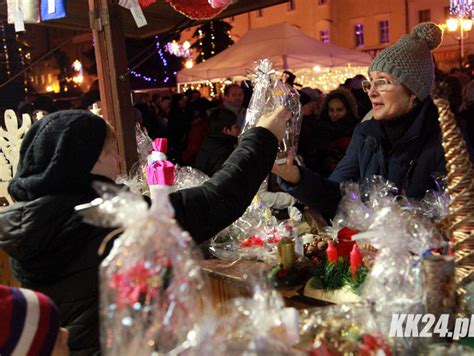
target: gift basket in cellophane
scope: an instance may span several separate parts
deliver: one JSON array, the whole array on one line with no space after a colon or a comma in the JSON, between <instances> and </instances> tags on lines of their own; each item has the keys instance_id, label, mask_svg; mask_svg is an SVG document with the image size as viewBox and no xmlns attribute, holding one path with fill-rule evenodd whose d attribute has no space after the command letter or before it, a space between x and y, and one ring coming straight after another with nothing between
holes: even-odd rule
<instances>
[{"instance_id":1,"label":"gift basket in cellophane","mask_svg":"<svg viewBox=\"0 0 474 356\"><path fill-rule=\"evenodd\" d=\"M105 355L142 355L180 353L199 342L201 320L203 316L212 317L212 309L201 298L208 294L198 262L201 258L190 236L179 227L173 217L174 213L167 196L174 181L174 166L164 159L154 161L147 166L147 176L151 194L152 205L149 210L142 198L126 192L122 192L103 201L99 208L102 214L109 216L110 222L123 227L123 234L115 240L114 246L100 268L101 305L100 309L102 348Z\"/></svg>"},{"instance_id":2,"label":"gift basket in cellophane","mask_svg":"<svg viewBox=\"0 0 474 356\"><path fill-rule=\"evenodd\" d=\"M281 223L276 220L257 194L255 198L242 217L217 235L211 244L211 251L216 257L229 260L235 260L239 258L258 259L270 262L276 262L276 247L282 238L295 238L295 225L302 219L295 210L290 210L290 219ZM277 79L277 73L273 68L273 64L267 59L263 59L255 63L255 69L248 75L252 80L253 90L241 135L251 128L255 127L262 116L270 113L283 105L291 114L278 154L276 162L284 163L289 152L296 156L296 152L301 124L301 105L299 101L299 94L297 90Z\"/></svg>"}]
</instances>

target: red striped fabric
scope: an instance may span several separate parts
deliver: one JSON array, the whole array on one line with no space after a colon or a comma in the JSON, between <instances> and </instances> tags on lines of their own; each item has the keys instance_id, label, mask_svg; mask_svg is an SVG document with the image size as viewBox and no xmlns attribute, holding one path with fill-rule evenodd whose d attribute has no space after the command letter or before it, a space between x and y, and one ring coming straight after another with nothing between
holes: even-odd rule
<instances>
[{"instance_id":1,"label":"red striped fabric","mask_svg":"<svg viewBox=\"0 0 474 356\"><path fill-rule=\"evenodd\" d=\"M12 316L13 304L12 300L12 296L8 287L2 286L0 284L0 346L0 354L10 335L10 325Z\"/></svg>"},{"instance_id":2,"label":"red striped fabric","mask_svg":"<svg viewBox=\"0 0 474 356\"><path fill-rule=\"evenodd\" d=\"M50 318L52 305L48 298L44 295L40 293L36 293L36 295L39 300L40 311L40 315L38 323L38 328L27 355L30 356L39 355L44 345L44 343L48 330L50 327Z\"/></svg>"}]
</instances>

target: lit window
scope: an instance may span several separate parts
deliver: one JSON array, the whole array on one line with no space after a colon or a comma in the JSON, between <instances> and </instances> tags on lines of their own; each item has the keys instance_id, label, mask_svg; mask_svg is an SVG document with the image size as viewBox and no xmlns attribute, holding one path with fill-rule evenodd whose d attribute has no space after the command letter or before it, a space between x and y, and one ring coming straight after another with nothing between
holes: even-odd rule
<instances>
[{"instance_id":1,"label":"lit window","mask_svg":"<svg viewBox=\"0 0 474 356\"><path fill-rule=\"evenodd\" d=\"M430 22L431 20L431 13L430 9L425 9L427 10L421 10L418 12L419 18L419 23L426 22Z\"/></svg>"},{"instance_id":2,"label":"lit window","mask_svg":"<svg viewBox=\"0 0 474 356\"><path fill-rule=\"evenodd\" d=\"M364 25L362 24L357 24L354 26L355 42L356 47L363 47L364 45Z\"/></svg>"},{"instance_id":3,"label":"lit window","mask_svg":"<svg viewBox=\"0 0 474 356\"><path fill-rule=\"evenodd\" d=\"M320 33L320 41L324 43L329 43L330 41L329 35L329 31L327 30L321 30Z\"/></svg>"},{"instance_id":4,"label":"lit window","mask_svg":"<svg viewBox=\"0 0 474 356\"><path fill-rule=\"evenodd\" d=\"M292 11L296 9L296 0L289 0L288 3L287 7L288 11Z\"/></svg>"},{"instance_id":5,"label":"lit window","mask_svg":"<svg viewBox=\"0 0 474 356\"><path fill-rule=\"evenodd\" d=\"M386 21L380 21L379 24L380 42L382 44L390 43L389 42L389 24L388 20L384 20Z\"/></svg>"}]
</instances>

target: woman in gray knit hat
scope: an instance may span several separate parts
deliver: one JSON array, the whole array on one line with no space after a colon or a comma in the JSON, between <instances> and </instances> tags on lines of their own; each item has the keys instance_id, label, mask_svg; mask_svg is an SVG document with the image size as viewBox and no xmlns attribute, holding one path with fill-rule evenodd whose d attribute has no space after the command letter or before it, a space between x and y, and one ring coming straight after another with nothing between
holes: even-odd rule
<instances>
[{"instance_id":1,"label":"woman in gray knit hat","mask_svg":"<svg viewBox=\"0 0 474 356\"><path fill-rule=\"evenodd\" d=\"M434 65L432 57L432 50L439 46L442 40L442 31L435 23L423 23L416 26L411 33L400 38L398 42L382 51L373 61L369 68L369 80L362 83L363 88L367 93L372 104L373 119L360 123L356 128L345 156L339 163L334 172L326 179L304 167L294 166L291 156L286 165L274 166L273 172L280 176L279 183L284 190L314 209L319 210L327 219L333 216L341 198L339 184L346 181L358 181L376 175L382 176L395 184L403 195L414 198L421 198L427 190L435 187L434 175L445 173L444 151L441 145L441 136L438 121L438 111L429 95L434 81Z\"/></svg>"}]
</instances>

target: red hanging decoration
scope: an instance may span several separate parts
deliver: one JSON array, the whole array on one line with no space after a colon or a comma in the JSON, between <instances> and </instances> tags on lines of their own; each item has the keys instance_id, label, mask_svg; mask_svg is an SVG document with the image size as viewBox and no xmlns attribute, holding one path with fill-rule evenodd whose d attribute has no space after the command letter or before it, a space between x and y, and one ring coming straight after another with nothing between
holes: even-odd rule
<instances>
[{"instance_id":1,"label":"red hanging decoration","mask_svg":"<svg viewBox=\"0 0 474 356\"><path fill-rule=\"evenodd\" d=\"M203 19L211 19L223 11L230 3L229 1L224 7L217 8L213 8L210 4L208 0L164 0L167 2L177 11L192 19L200 20Z\"/></svg>"},{"instance_id":2,"label":"red hanging decoration","mask_svg":"<svg viewBox=\"0 0 474 356\"><path fill-rule=\"evenodd\" d=\"M156 0L138 0L140 7L144 9L145 8L156 2Z\"/></svg>"}]
</instances>

